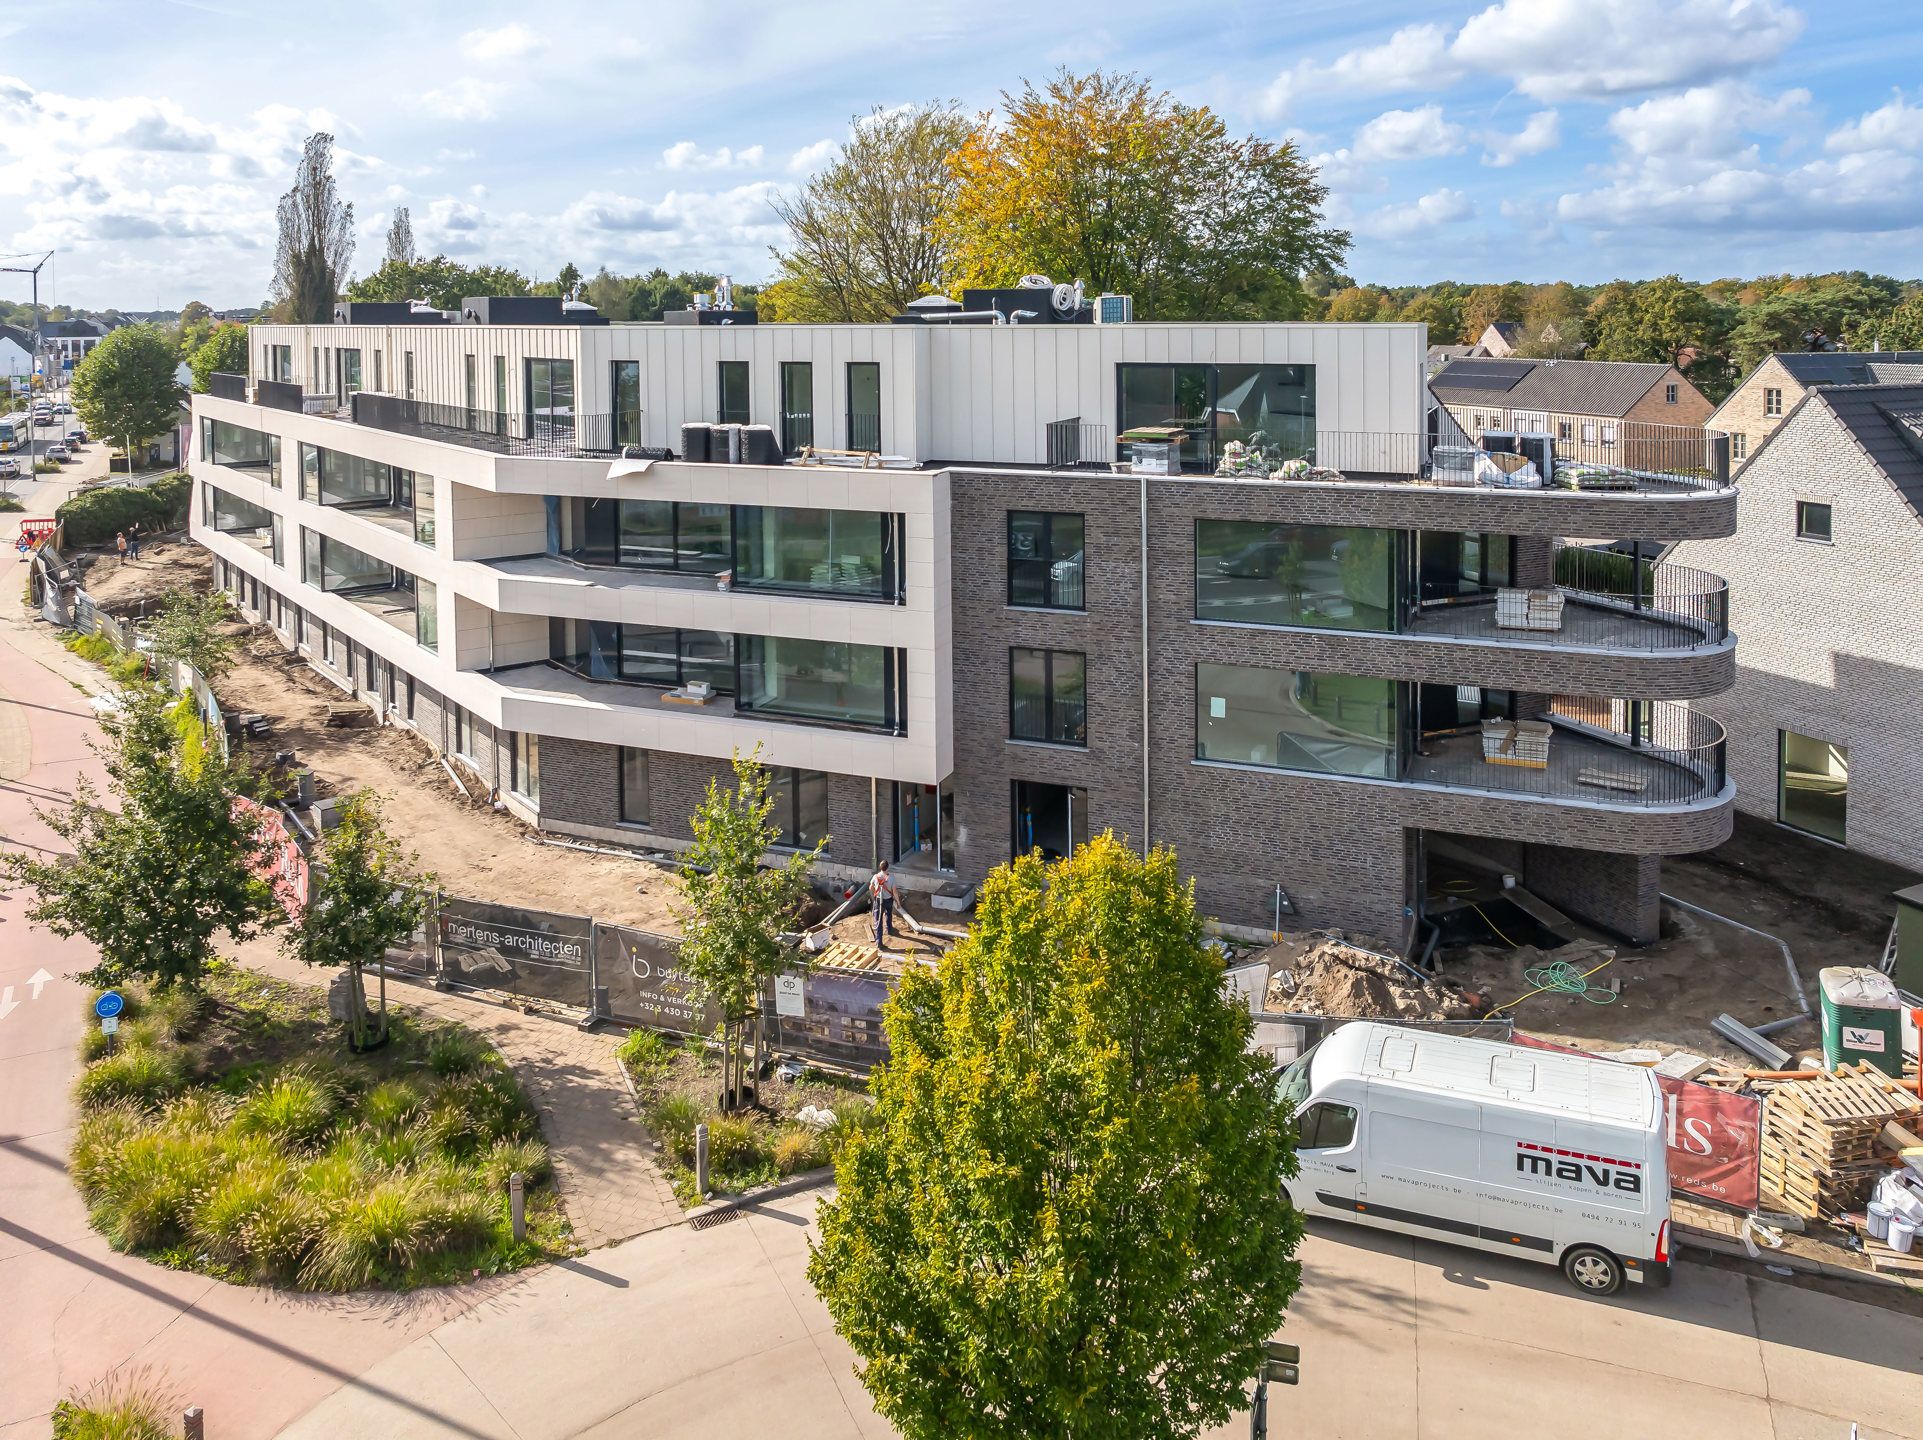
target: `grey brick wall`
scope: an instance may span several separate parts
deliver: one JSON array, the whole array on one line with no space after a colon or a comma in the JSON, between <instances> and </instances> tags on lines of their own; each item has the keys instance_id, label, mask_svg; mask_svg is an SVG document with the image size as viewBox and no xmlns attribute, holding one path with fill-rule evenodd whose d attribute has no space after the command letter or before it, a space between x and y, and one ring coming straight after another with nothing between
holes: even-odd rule
<instances>
[{"instance_id":1,"label":"grey brick wall","mask_svg":"<svg viewBox=\"0 0 1923 1440\"><path fill-rule=\"evenodd\" d=\"M1691 703L1724 724L1740 809L1763 818L1777 818L1778 732L1785 729L1849 748L1848 847L1913 870L1923 870L1923 745L1918 741L1923 698L1923 520L1878 471L1817 394L1774 436L1767 450L1743 471L1742 527L1733 539L1678 547L1676 560L1723 574L1730 583L1732 628L1740 635L1736 684L1726 693ZM1795 538L1797 500L1831 504L1834 542L1827 545Z\"/></svg>"},{"instance_id":2,"label":"grey brick wall","mask_svg":"<svg viewBox=\"0 0 1923 1440\"><path fill-rule=\"evenodd\" d=\"M1526 848L1521 883L1548 903L1637 944L1651 943L1660 936L1661 861L1657 856L1603 853L1557 846L1538 845Z\"/></svg>"}]
</instances>

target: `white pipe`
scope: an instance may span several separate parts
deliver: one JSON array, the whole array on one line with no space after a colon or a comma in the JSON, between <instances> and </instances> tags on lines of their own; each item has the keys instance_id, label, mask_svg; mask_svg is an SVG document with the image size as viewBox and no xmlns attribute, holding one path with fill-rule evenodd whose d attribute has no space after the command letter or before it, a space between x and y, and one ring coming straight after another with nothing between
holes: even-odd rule
<instances>
[{"instance_id":1,"label":"white pipe","mask_svg":"<svg viewBox=\"0 0 1923 1440\"><path fill-rule=\"evenodd\" d=\"M1802 1011L1801 1018L1809 1018L1812 1013L1810 1004L1790 950L1786 943L1778 937L1753 927L1669 894L1661 894L1659 898L1770 941L1779 948L1783 956L1788 976Z\"/></svg>"}]
</instances>

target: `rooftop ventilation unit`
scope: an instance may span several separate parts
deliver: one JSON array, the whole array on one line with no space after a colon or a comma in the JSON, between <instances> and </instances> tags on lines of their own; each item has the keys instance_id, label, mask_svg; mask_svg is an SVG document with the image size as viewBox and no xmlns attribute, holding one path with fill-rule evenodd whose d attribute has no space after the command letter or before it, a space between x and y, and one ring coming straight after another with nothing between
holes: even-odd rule
<instances>
[{"instance_id":1,"label":"rooftop ventilation unit","mask_svg":"<svg viewBox=\"0 0 1923 1440\"><path fill-rule=\"evenodd\" d=\"M1132 295L1106 293L1097 297L1095 308L1095 323L1107 325L1132 323L1133 317Z\"/></svg>"}]
</instances>

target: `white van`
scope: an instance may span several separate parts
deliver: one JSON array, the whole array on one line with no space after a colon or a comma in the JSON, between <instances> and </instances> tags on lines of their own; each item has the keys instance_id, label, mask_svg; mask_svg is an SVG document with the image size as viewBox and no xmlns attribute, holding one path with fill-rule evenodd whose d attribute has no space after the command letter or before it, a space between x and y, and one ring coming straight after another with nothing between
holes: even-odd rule
<instances>
[{"instance_id":1,"label":"white van","mask_svg":"<svg viewBox=\"0 0 1923 1440\"><path fill-rule=\"evenodd\" d=\"M1557 1264L1572 1283L1595 1296L1613 1294L1627 1281L1662 1286L1669 1284L1669 1197L1662 1098L1654 1073L1641 1067L1386 1024L1354 1021L1326 1037L1282 1071L1278 1092L1295 1106L1299 1175L1283 1183L1292 1204L1303 1212Z\"/></svg>"}]
</instances>

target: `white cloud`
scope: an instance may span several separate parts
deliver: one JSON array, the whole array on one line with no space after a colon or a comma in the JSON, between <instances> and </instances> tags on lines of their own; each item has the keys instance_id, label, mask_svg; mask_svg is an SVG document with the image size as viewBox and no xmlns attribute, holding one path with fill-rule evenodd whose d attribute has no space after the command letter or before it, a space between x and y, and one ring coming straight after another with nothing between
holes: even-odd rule
<instances>
[{"instance_id":1,"label":"white cloud","mask_svg":"<svg viewBox=\"0 0 1923 1440\"><path fill-rule=\"evenodd\" d=\"M1513 135L1495 131L1486 132L1483 138L1486 148L1482 163L1497 168L1511 166L1519 159L1537 155L1556 148L1560 142L1559 116L1557 110L1549 109L1531 115L1520 132Z\"/></svg>"},{"instance_id":2,"label":"white cloud","mask_svg":"<svg viewBox=\"0 0 1923 1440\"><path fill-rule=\"evenodd\" d=\"M1607 124L1633 155L1663 158L1722 158L1746 151L1750 132L1782 129L1799 119L1807 109L1811 98L1806 90L1790 90L1772 99L1743 84L1727 80L1713 85L1693 87L1678 94L1657 97L1614 112Z\"/></svg>"},{"instance_id":3,"label":"white cloud","mask_svg":"<svg viewBox=\"0 0 1923 1440\"><path fill-rule=\"evenodd\" d=\"M1409 203L1384 207L1358 218L1354 227L1358 233L1371 238L1392 241L1411 239L1426 235L1442 227L1461 223L1473 217L1476 209L1468 196L1459 190L1444 188L1423 195Z\"/></svg>"},{"instance_id":4,"label":"white cloud","mask_svg":"<svg viewBox=\"0 0 1923 1440\"><path fill-rule=\"evenodd\" d=\"M1923 147L1923 104L1910 105L1899 91L1891 101L1832 132L1826 139L1824 148L1834 153L1857 153L1882 150L1912 151Z\"/></svg>"},{"instance_id":5,"label":"white cloud","mask_svg":"<svg viewBox=\"0 0 1923 1440\"><path fill-rule=\"evenodd\" d=\"M1803 17L1783 0L1499 0L1464 22L1452 37L1441 24L1417 24L1398 29L1385 43L1353 49L1328 62L1301 61L1276 76L1257 104L1265 119L1281 118L1297 98L1308 93L1383 94L1444 89L1474 75L1506 83L1539 101L1616 96L1675 88L1747 73L1784 52L1803 30Z\"/></svg>"},{"instance_id":6,"label":"white cloud","mask_svg":"<svg viewBox=\"0 0 1923 1440\"><path fill-rule=\"evenodd\" d=\"M811 174L825 165L837 155L841 148L840 143L831 139L822 139L795 151L788 159L786 169L793 174Z\"/></svg>"},{"instance_id":7,"label":"white cloud","mask_svg":"<svg viewBox=\"0 0 1923 1440\"><path fill-rule=\"evenodd\" d=\"M1440 156L1457 152L1464 146L1464 132L1461 126L1446 120L1440 104L1429 104L1413 110L1389 110L1367 122L1357 132L1351 150L1352 159L1360 163L1395 161Z\"/></svg>"},{"instance_id":8,"label":"white cloud","mask_svg":"<svg viewBox=\"0 0 1923 1440\"><path fill-rule=\"evenodd\" d=\"M663 167L672 170L708 171L739 168L749 169L761 166L765 157L764 148L758 144L736 152L725 145L712 151L702 151L695 142L685 140L673 144L662 152Z\"/></svg>"},{"instance_id":9,"label":"white cloud","mask_svg":"<svg viewBox=\"0 0 1923 1440\"><path fill-rule=\"evenodd\" d=\"M423 92L419 98L420 106L431 115L448 120L470 122L491 119L504 88L500 85L470 77L462 77L448 85Z\"/></svg>"},{"instance_id":10,"label":"white cloud","mask_svg":"<svg viewBox=\"0 0 1923 1440\"><path fill-rule=\"evenodd\" d=\"M493 29L480 28L466 32L460 39L459 48L469 59L482 63L495 63L522 58L544 47L546 39L516 21Z\"/></svg>"}]
</instances>

